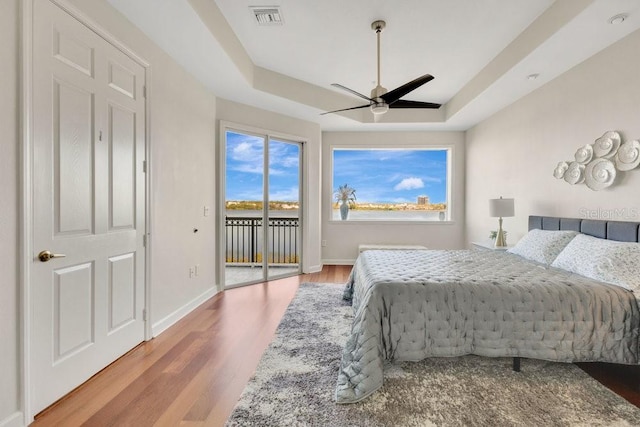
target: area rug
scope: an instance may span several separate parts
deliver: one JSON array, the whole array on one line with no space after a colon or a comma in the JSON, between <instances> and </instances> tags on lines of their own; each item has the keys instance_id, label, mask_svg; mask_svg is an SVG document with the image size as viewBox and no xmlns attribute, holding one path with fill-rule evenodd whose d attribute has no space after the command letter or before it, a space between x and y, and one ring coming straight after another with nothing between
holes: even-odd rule
<instances>
[{"instance_id":1,"label":"area rug","mask_svg":"<svg viewBox=\"0 0 640 427\"><path fill-rule=\"evenodd\" d=\"M278 328L274 339L261 359L254 377L249 382L227 423L231 426L634 426L640 425L640 410L603 386L574 365L523 359L521 373L512 372L510 358L488 358L472 356L449 358L431 358L424 361L391 364L385 368L384 387L360 403L338 406L334 401L334 393L343 346L348 336L352 319L352 308L341 299L343 286L307 283L301 285Z\"/></svg>"}]
</instances>

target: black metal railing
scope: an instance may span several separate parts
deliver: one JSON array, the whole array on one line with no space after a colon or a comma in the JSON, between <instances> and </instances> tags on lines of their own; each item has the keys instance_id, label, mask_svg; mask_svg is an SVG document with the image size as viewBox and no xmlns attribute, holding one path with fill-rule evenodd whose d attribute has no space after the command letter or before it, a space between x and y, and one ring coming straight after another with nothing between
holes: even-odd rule
<instances>
[{"instance_id":1,"label":"black metal railing","mask_svg":"<svg viewBox=\"0 0 640 427\"><path fill-rule=\"evenodd\" d=\"M268 256L267 260L269 264L298 264L299 260L298 249L298 240L299 218L283 217L273 217L268 219L267 244L263 245L263 218L249 217L227 217L225 219L226 259L226 263L260 264L263 262L264 252L266 248Z\"/></svg>"}]
</instances>

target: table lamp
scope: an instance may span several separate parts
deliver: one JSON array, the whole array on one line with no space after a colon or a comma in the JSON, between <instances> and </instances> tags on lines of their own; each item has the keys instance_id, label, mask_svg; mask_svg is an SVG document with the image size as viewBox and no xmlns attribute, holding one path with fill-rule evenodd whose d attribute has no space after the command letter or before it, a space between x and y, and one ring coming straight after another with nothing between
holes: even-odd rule
<instances>
[{"instance_id":1,"label":"table lamp","mask_svg":"<svg viewBox=\"0 0 640 427\"><path fill-rule=\"evenodd\" d=\"M499 217L499 228L496 236L495 243L495 247L506 247L506 241L502 227L503 217L514 217L514 199L505 199L501 197L498 199L490 199L489 201L490 217Z\"/></svg>"}]
</instances>

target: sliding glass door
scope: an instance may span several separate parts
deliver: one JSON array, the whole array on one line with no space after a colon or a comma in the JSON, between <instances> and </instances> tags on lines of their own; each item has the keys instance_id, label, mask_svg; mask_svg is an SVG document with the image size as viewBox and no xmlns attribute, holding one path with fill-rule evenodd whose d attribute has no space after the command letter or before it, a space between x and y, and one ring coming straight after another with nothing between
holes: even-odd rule
<instances>
[{"instance_id":1,"label":"sliding glass door","mask_svg":"<svg viewBox=\"0 0 640 427\"><path fill-rule=\"evenodd\" d=\"M263 207L265 180L264 170L265 150L265 137L230 131L226 131L225 199L224 232L226 246L224 276L225 286L229 286L256 281L264 277L262 258L263 250L262 225L264 213Z\"/></svg>"},{"instance_id":2,"label":"sliding glass door","mask_svg":"<svg viewBox=\"0 0 640 427\"><path fill-rule=\"evenodd\" d=\"M300 245L300 184L301 144L274 139L270 139L268 146L268 203L267 218L268 224L266 240L267 244L266 251L268 257L267 270L267 277L271 279L280 276L298 274L300 269L299 251Z\"/></svg>"},{"instance_id":3,"label":"sliding glass door","mask_svg":"<svg viewBox=\"0 0 640 427\"><path fill-rule=\"evenodd\" d=\"M302 143L273 138L269 136L228 129L225 133L224 193L224 283L227 288L300 273L301 223L300 207Z\"/></svg>"}]
</instances>

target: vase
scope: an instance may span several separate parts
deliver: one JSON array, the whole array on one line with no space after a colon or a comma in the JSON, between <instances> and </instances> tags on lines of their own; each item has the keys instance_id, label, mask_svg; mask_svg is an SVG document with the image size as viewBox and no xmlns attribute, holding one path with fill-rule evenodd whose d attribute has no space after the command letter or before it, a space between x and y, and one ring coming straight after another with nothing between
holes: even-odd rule
<instances>
[{"instance_id":1,"label":"vase","mask_svg":"<svg viewBox=\"0 0 640 427\"><path fill-rule=\"evenodd\" d=\"M340 212L341 220L347 220L349 211L349 207L347 202L342 202L342 204L340 206Z\"/></svg>"}]
</instances>

